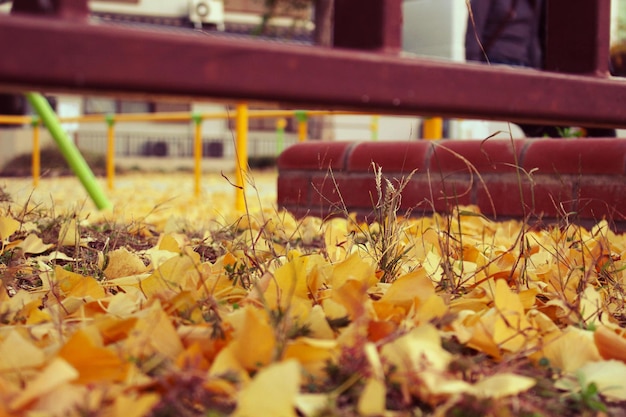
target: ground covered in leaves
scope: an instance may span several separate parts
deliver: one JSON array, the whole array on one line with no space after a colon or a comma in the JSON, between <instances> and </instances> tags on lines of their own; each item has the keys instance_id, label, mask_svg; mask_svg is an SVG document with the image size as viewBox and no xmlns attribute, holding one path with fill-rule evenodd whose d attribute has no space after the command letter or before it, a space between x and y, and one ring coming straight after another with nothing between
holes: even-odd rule
<instances>
[{"instance_id":1,"label":"ground covered in leaves","mask_svg":"<svg viewBox=\"0 0 626 417\"><path fill-rule=\"evenodd\" d=\"M624 296L626 261L626 236L614 234L603 221L589 231L566 223L536 231L519 221L491 222L471 207L460 207L450 216L404 219L394 212L394 196L382 196L367 224L347 215L325 220L311 217L298 220L273 208L259 183L248 186L249 212L235 213L228 209L234 190L215 188L222 179L207 179L201 198L192 197L191 177L120 178L111 195L116 207L112 212L97 213L81 195L75 178L46 180L34 193L26 180L10 179L0 189L0 416L358 416L578 416L626 415L626 346Z\"/></svg>"}]
</instances>

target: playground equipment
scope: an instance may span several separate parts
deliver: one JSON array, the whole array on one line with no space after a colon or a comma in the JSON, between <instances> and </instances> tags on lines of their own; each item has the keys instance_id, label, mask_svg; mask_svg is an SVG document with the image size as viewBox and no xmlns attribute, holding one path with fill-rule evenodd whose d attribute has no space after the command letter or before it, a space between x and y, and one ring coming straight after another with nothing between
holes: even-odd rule
<instances>
[{"instance_id":1,"label":"playground equipment","mask_svg":"<svg viewBox=\"0 0 626 417\"><path fill-rule=\"evenodd\" d=\"M27 97L30 103L36 111L48 129L71 168L79 179L98 209L104 209L111 208L111 204L97 182L93 173L74 144L63 130L54 112L47 101L41 94L33 93L27 93Z\"/></svg>"},{"instance_id":2,"label":"playground equipment","mask_svg":"<svg viewBox=\"0 0 626 417\"><path fill-rule=\"evenodd\" d=\"M75 171L88 190L94 201L98 201L97 206L107 207L106 198L80 154L62 130L60 123L107 123L106 170L108 190L114 189L115 177L115 128L117 124L150 121L192 121L194 125L193 149L194 161L194 194L199 197L201 191L202 161L203 156L202 139L202 121L213 119L235 119L236 123L235 165L238 173L236 178L235 207L243 209L243 191L248 161L247 142L248 118L277 118L277 156L284 148L284 130L286 123L286 118L293 117L297 123L298 140L303 143L307 138L307 124L311 117L354 114L349 112L293 110L248 110L246 104L239 104L234 112L191 113L185 112L129 114L104 114L57 118L45 99L39 95L28 94L35 99L36 109L46 115L46 117L10 116L0 116L0 123L21 125L31 123L33 130L32 172L34 186L38 186L40 174L40 148L39 143L41 119L42 119L58 143L71 168ZM377 125L376 124L377 116L372 116L372 139L376 138Z\"/></svg>"}]
</instances>

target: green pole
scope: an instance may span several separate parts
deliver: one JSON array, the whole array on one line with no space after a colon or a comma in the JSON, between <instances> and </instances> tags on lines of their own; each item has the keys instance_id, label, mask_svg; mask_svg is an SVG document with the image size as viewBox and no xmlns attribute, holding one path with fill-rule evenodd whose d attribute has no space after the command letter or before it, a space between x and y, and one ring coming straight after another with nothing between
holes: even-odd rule
<instances>
[{"instance_id":1,"label":"green pole","mask_svg":"<svg viewBox=\"0 0 626 417\"><path fill-rule=\"evenodd\" d=\"M276 121L276 133L277 137L276 146L276 155L278 156L282 152L284 148L284 144L285 128L287 123L285 119L281 118Z\"/></svg>"},{"instance_id":2,"label":"green pole","mask_svg":"<svg viewBox=\"0 0 626 417\"><path fill-rule=\"evenodd\" d=\"M96 180L95 176L79 151L63 129L53 110L45 98L40 93L27 93L26 95L28 100L39 116L57 144L61 152L72 170L79 179L98 209L107 209L112 207L103 190Z\"/></svg>"}]
</instances>

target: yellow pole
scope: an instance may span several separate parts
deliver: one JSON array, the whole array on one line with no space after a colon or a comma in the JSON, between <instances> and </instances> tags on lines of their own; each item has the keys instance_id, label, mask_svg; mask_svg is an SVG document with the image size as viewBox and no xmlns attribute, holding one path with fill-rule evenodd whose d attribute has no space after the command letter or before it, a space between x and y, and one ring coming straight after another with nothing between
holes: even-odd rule
<instances>
[{"instance_id":1,"label":"yellow pole","mask_svg":"<svg viewBox=\"0 0 626 417\"><path fill-rule=\"evenodd\" d=\"M430 118L425 118L423 122L423 135L424 139L433 140L437 140L442 138L443 134L443 119L440 117L432 117Z\"/></svg>"},{"instance_id":2,"label":"yellow pole","mask_svg":"<svg viewBox=\"0 0 626 417\"><path fill-rule=\"evenodd\" d=\"M115 166L115 121L113 115L107 115L105 119L107 126L107 150L106 163L107 183L109 190L113 190L114 186Z\"/></svg>"},{"instance_id":3,"label":"yellow pole","mask_svg":"<svg viewBox=\"0 0 626 417\"><path fill-rule=\"evenodd\" d=\"M245 177L247 172L248 162L247 145L248 123L248 106L244 103L237 104L236 113L236 184L235 209L239 211L245 211Z\"/></svg>"},{"instance_id":4,"label":"yellow pole","mask_svg":"<svg viewBox=\"0 0 626 417\"><path fill-rule=\"evenodd\" d=\"M298 138L299 142L301 142L306 141L307 137L308 125L308 123L305 119L305 121L299 121L298 124Z\"/></svg>"},{"instance_id":5,"label":"yellow pole","mask_svg":"<svg viewBox=\"0 0 626 417\"><path fill-rule=\"evenodd\" d=\"M194 172L195 182L194 193L196 197L199 197L201 192L202 159L202 117L199 113L195 113L191 116L195 124L194 137Z\"/></svg>"},{"instance_id":6,"label":"yellow pole","mask_svg":"<svg viewBox=\"0 0 626 417\"><path fill-rule=\"evenodd\" d=\"M40 135L39 118L36 116L34 116L31 122L33 130L33 140L32 163L32 169L33 183L34 187L38 187L40 176Z\"/></svg>"}]
</instances>

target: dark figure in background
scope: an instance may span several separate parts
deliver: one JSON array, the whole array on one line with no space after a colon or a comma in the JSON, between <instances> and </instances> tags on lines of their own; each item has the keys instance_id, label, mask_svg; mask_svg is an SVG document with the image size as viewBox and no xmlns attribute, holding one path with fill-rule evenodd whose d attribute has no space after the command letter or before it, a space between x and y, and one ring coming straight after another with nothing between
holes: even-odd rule
<instances>
[{"instance_id":1,"label":"dark figure in background","mask_svg":"<svg viewBox=\"0 0 626 417\"><path fill-rule=\"evenodd\" d=\"M542 69L545 34L545 13L544 0L470 0L471 9L469 14L465 40L466 60ZM565 129L559 127L521 124L521 128L528 137L562 137ZM614 137L616 132L612 129L590 128L582 128L587 137Z\"/></svg>"}]
</instances>

